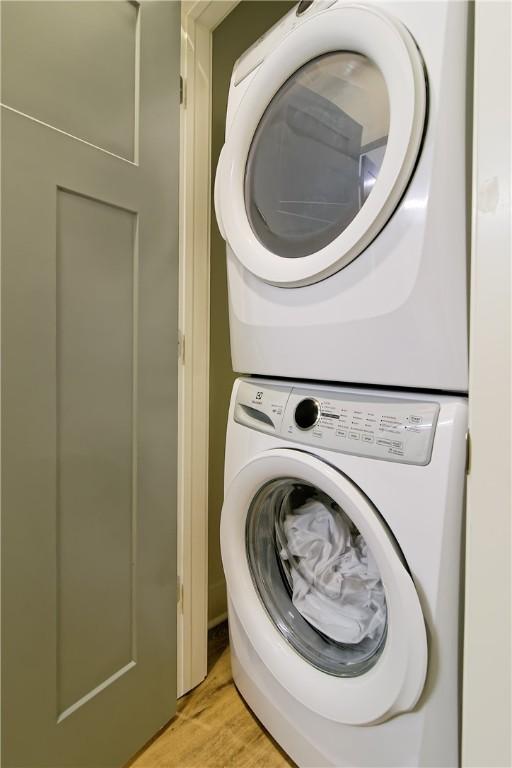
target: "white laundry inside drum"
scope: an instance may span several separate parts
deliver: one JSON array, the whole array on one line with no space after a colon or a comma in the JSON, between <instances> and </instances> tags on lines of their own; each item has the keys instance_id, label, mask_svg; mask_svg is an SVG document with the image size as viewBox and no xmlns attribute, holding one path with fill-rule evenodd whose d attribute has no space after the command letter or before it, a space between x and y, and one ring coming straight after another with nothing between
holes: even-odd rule
<instances>
[{"instance_id":1,"label":"white laundry inside drum","mask_svg":"<svg viewBox=\"0 0 512 768\"><path fill-rule=\"evenodd\" d=\"M365 673L377 663L385 645L389 620L384 589L376 563L363 537L346 512L329 496L313 485L293 477L278 477L264 484L252 498L246 517L246 547L247 561L254 586L270 619L283 638L309 663L321 671L340 677L354 677Z\"/></svg>"},{"instance_id":2,"label":"white laundry inside drum","mask_svg":"<svg viewBox=\"0 0 512 768\"><path fill-rule=\"evenodd\" d=\"M301 615L320 632L338 643L357 644L366 638L373 639L381 635L386 625L386 607L384 589L376 563L364 539L341 509L333 501L313 497L297 508L293 508L292 497L288 496L276 521L276 541L280 548L279 554L292 594L292 602Z\"/></svg>"}]
</instances>

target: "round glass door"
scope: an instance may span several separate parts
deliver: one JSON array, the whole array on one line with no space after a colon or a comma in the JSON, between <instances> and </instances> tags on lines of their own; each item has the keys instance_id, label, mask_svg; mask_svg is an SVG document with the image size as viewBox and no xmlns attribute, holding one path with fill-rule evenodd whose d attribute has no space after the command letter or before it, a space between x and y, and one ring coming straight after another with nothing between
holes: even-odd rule
<instances>
[{"instance_id":1,"label":"round glass door","mask_svg":"<svg viewBox=\"0 0 512 768\"><path fill-rule=\"evenodd\" d=\"M272 285L294 288L319 282L347 266L375 240L398 206L414 172L421 149L427 105L427 81L422 55L405 25L376 6L336 4L330 9L308 16L276 44L244 84L236 86L242 93L227 126L226 140L219 159L215 184L215 208L221 233L229 246L231 256L256 277Z\"/></svg>"},{"instance_id":2,"label":"round glass door","mask_svg":"<svg viewBox=\"0 0 512 768\"><path fill-rule=\"evenodd\" d=\"M350 224L371 194L383 161L388 139L390 116L389 99L385 79L376 64L365 55L348 51L323 54L305 64L286 81L273 98L260 120L249 151L245 173L245 206L250 225L259 242L274 254L286 258L299 258L319 251L339 236Z\"/></svg>"},{"instance_id":3,"label":"round glass door","mask_svg":"<svg viewBox=\"0 0 512 768\"><path fill-rule=\"evenodd\" d=\"M394 536L373 504L351 479L332 466L307 452L275 447L253 456L228 482L221 517L221 549L233 623L233 644L248 641L278 683L305 706L323 717L346 724L368 724L413 708L423 690L428 658L425 624L416 588Z\"/></svg>"},{"instance_id":4,"label":"round glass door","mask_svg":"<svg viewBox=\"0 0 512 768\"><path fill-rule=\"evenodd\" d=\"M378 567L364 538L346 512L329 496L314 486L290 477L283 477L271 481L262 487L251 502L246 521L246 549L250 573L259 596L272 622L291 646L316 669L338 677L354 677L368 671L378 660L386 641L388 611L383 583Z\"/></svg>"}]
</instances>

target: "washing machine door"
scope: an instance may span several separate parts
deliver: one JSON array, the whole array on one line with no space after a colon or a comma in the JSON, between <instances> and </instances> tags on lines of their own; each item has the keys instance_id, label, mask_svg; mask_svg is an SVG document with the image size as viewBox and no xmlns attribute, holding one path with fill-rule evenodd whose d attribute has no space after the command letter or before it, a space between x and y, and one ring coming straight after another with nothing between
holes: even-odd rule
<instances>
[{"instance_id":1,"label":"washing machine door","mask_svg":"<svg viewBox=\"0 0 512 768\"><path fill-rule=\"evenodd\" d=\"M289 449L272 449L256 456L239 472L227 490L221 521L221 549L229 596L235 612L256 652L281 685L306 707L324 717L345 724L361 725L378 722L414 707L423 689L427 666L427 645L425 625L418 596L409 570L388 526L364 493L342 473L311 454Z\"/></svg>"},{"instance_id":2,"label":"washing machine door","mask_svg":"<svg viewBox=\"0 0 512 768\"><path fill-rule=\"evenodd\" d=\"M369 245L388 220L400 200L416 164L424 129L426 108L426 81L422 58L407 28L375 7L348 5L321 11L292 30L257 69L233 118L218 165L215 189L215 201L219 227L236 258L253 274L271 284L292 287L318 282L347 265Z\"/></svg>"}]
</instances>

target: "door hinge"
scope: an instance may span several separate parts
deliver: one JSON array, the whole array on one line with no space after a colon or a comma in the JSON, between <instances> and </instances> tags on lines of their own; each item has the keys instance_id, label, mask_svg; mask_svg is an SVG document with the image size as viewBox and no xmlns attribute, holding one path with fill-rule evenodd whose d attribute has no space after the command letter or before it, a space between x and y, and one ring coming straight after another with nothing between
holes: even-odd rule
<instances>
[{"instance_id":1,"label":"door hinge","mask_svg":"<svg viewBox=\"0 0 512 768\"><path fill-rule=\"evenodd\" d=\"M183 584L178 574L177 579L177 589L176 591L177 605L181 612L183 612Z\"/></svg>"},{"instance_id":2,"label":"door hinge","mask_svg":"<svg viewBox=\"0 0 512 768\"><path fill-rule=\"evenodd\" d=\"M184 104L185 92L185 85L184 81L183 76L180 75L180 104Z\"/></svg>"},{"instance_id":3,"label":"door hinge","mask_svg":"<svg viewBox=\"0 0 512 768\"><path fill-rule=\"evenodd\" d=\"M469 475L471 470L471 438L468 430L466 433L466 475Z\"/></svg>"},{"instance_id":4,"label":"door hinge","mask_svg":"<svg viewBox=\"0 0 512 768\"><path fill-rule=\"evenodd\" d=\"M178 330L178 359L181 364L185 364L185 337L181 330Z\"/></svg>"}]
</instances>

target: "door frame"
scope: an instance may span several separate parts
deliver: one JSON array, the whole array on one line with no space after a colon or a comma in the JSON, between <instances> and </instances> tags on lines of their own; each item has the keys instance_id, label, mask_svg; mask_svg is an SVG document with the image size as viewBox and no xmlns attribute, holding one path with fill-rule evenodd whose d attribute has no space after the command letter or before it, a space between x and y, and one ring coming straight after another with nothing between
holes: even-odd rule
<instances>
[{"instance_id":1,"label":"door frame","mask_svg":"<svg viewBox=\"0 0 512 768\"><path fill-rule=\"evenodd\" d=\"M179 697L202 681L207 673L208 545L209 357L211 169L211 99L212 35L214 30L238 4L241 0L187 0L182 2L181 23L181 51L182 105L180 119L180 254L178 371L179 381L178 487L178 525L177 685Z\"/></svg>"},{"instance_id":2,"label":"door frame","mask_svg":"<svg viewBox=\"0 0 512 768\"><path fill-rule=\"evenodd\" d=\"M472 224L469 398L469 462L467 486L463 689L462 694L462 767L511 765L512 751L510 724L512 717L512 580L512 528L510 468L512 458L511 357L512 344L511 223L511 169L512 145L509 126L512 112L510 60L512 17L509 3L476 1L475 10L472 176ZM489 416L490 403L499 404L500 429ZM501 631L489 633L484 629L499 616ZM500 533L492 542L488 537L490 510L494 529ZM494 584L503 586L495 591Z\"/></svg>"}]
</instances>

